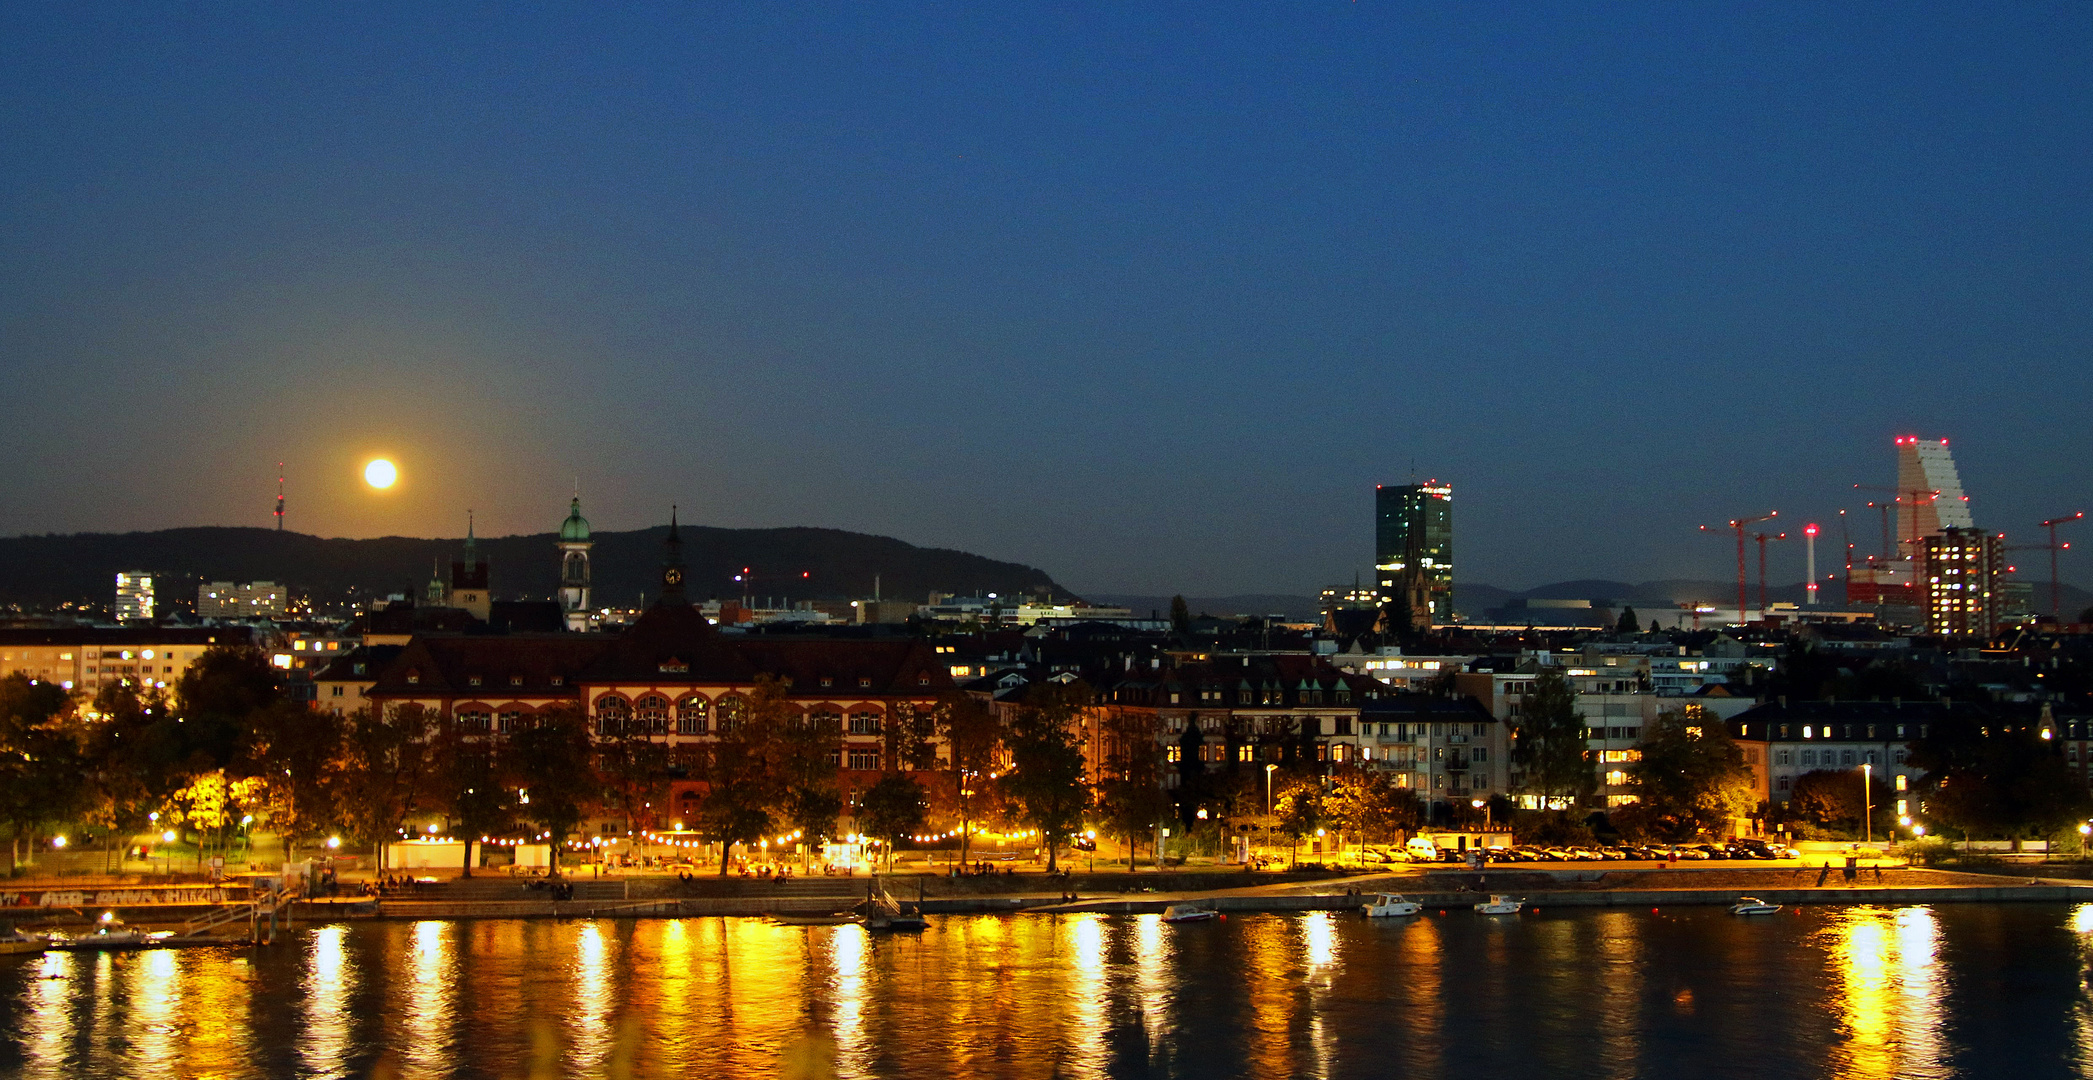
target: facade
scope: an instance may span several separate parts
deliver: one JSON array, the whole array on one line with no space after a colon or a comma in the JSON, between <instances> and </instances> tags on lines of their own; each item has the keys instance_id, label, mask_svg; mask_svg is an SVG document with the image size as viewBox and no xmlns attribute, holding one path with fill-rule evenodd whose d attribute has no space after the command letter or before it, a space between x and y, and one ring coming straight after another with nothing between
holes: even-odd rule
<instances>
[{"instance_id":1,"label":"facade","mask_svg":"<svg viewBox=\"0 0 2093 1080\"><path fill-rule=\"evenodd\" d=\"M155 614L154 576L148 571L121 571L115 575L115 592L114 615L118 622L145 620L151 620Z\"/></svg>"},{"instance_id":2,"label":"facade","mask_svg":"<svg viewBox=\"0 0 2093 1080\"><path fill-rule=\"evenodd\" d=\"M1453 549L1451 486L1434 480L1421 484L1376 487L1376 579L1382 603L1409 617L1409 625L1419 629L1452 621Z\"/></svg>"},{"instance_id":3,"label":"facade","mask_svg":"<svg viewBox=\"0 0 2093 1080\"><path fill-rule=\"evenodd\" d=\"M1996 633L2005 616L2005 594L2000 584L2005 572L2003 538L1977 529L1951 526L1938 533L1918 540L1918 564L1920 568L1920 603L1924 628L1931 634L1988 637Z\"/></svg>"},{"instance_id":4,"label":"facade","mask_svg":"<svg viewBox=\"0 0 2093 1080\"><path fill-rule=\"evenodd\" d=\"M1885 781L1901 804L1920 778L1920 771L1908 763L1910 741L1925 738L1934 726L1947 720L1955 707L1940 702L1776 701L1749 710L1730 720L1730 734L1744 751L1760 802L1782 804L1790 801L1797 778L1813 771L1853 772L1858 777L1864 764ZM1907 802L1894 808L1900 816L1912 811Z\"/></svg>"},{"instance_id":5,"label":"facade","mask_svg":"<svg viewBox=\"0 0 2093 1080\"><path fill-rule=\"evenodd\" d=\"M929 740L936 699L954 686L947 668L927 641L912 638L802 639L723 635L685 595L679 536L672 523L658 601L618 634L417 634L385 656L372 646L343 657L319 677L319 707L353 709L359 701L387 710L420 705L433 722L456 722L468 733L499 739L550 707L580 709L597 738L639 738L668 747L672 764L666 805L635 827L670 827L694 819L704 786L698 778L712 747L744 721L760 677L778 680L795 721L828 726L842 742L833 760L845 793L871 783L882 770L903 765L895 759L896 733Z\"/></svg>"},{"instance_id":6,"label":"facade","mask_svg":"<svg viewBox=\"0 0 2093 1080\"><path fill-rule=\"evenodd\" d=\"M589 524L581 513L577 494L570 506L570 514L561 525L557 546L561 554L559 601L567 631L584 632L590 628L591 571L590 553L593 546Z\"/></svg>"},{"instance_id":7,"label":"facade","mask_svg":"<svg viewBox=\"0 0 2093 1080\"><path fill-rule=\"evenodd\" d=\"M283 620L289 613L289 598L285 587L275 582L255 582L247 584L222 581L199 585L196 606L196 614L202 618Z\"/></svg>"},{"instance_id":8,"label":"facade","mask_svg":"<svg viewBox=\"0 0 2093 1080\"><path fill-rule=\"evenodd\" d=\"M1916 436L1898 437L1897 536L1900 543L1908 545L1949 528L1971 529L1975 528L1968 502L1946 439L1922 439Z\"/></svg>"},{"instance_id":9,"label":"facade","mask_svg":"<svg viewBox=\"0 0 2093 1080\"><path fill-rule=\"evenodd\" d=\"M54 629L0 629L0 672L21 674L91 694L105 686L124 683L161 690L173 685L204 652L213 647L245 647L253 644L253 637L243 628L146 627L142 628L77 627Z\"/></svg>"}]
</instances>

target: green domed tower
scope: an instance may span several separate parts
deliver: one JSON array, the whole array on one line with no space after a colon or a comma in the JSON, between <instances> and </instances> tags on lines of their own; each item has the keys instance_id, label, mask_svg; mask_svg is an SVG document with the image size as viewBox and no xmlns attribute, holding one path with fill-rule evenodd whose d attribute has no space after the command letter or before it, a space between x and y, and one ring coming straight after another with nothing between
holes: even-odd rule
<instances>
[{"instance_id":1,"label":"green domed tower","mask_svg":"<svg viewBox=\"0 0 2093 1080\"><path fill-rule=\"evenodd\" d=\"M557 545L562 554L560 601L568 631L583 632L589 630L590 584L590 552L592 545L589 522L582 516L578 495L570 503L570 513L560 527Z\"/></svg>"}]
</instances>

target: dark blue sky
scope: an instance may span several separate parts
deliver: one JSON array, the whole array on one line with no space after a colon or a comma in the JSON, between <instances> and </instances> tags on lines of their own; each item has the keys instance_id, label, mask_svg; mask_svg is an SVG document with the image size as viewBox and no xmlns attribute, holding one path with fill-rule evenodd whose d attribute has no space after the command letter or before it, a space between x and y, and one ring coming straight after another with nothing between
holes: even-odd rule
<instances>
[{"instance_id":1,"label":"dark blue sky","mask_svg":"<svg viewBox=\"0 0 2093 1080\"><path fill-rule=\"evenodd\" d=\"M1855 482L1892 483L1894 434L1951 436L1980 524L2033 540L2032 520L2092 506L2093 5L1402 5L1365 1L1276 5L669 5L604 14L571 6L7 5L0 13L0 353L13 393L0 403L0 531L33 532L267 522L276 460L289 461L292 527L330 535L457 534L469 506L489 533L553 528L575 476L600 528L659 523L672 500L706 524L842 526L1035 563L1078 590L1312 591L1370 563L1372 485L1434 475L1455 483L1460 578L1515 587L1571 577L1724 577L1732 550L1693 527L1748 510L1829 519ZM359 462L381 452L401 461L402 487L378 497L357 484Z\"/></svg>"}]
</instances>

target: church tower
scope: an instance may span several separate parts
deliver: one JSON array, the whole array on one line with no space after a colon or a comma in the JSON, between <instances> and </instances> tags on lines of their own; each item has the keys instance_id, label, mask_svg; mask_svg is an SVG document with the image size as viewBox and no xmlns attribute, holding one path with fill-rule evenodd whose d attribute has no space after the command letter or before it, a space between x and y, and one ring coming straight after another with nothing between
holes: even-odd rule
<instances>
[{"instance_id":1,"label":"church tower","mask_svg":"<svg viewBox=\"0 0 2093 1080\"><path fill-rule=\"evenodd\" d=\"M465 610L483 622L489 619L491 608L489 582L490 574L487 562L477 551L472 518L469 511L468 522L468 533L461 558L452 561L450 587L448 595L450 606Z\"/></svg>"},{"instance_id":2,"label":"church tower","mask_svg":"<svg viewBox=\"0 0 2093 1080\"><path fill-rule=\"evenodd\" d=\"M561 553L561 565L559 598L567 631L584 632L589 629L590 601L590 552L593 546L589 524L582 515L577 494L570 505L570 513L560 527L557 544Z\"/></svg>"},{"instance_id":3,"label":"church tower","mask_svg":"<svg viewBox=\"0 0 2093 1080\"><path fill-rule=\"evenodd\" d=\"M685 593L685 570L683 562L676 507L672 506L671 520L665 541L664 561L661 576L661 594L658 603L662 605L687 605L688 601Z\"/></svg>"}]
</instances>

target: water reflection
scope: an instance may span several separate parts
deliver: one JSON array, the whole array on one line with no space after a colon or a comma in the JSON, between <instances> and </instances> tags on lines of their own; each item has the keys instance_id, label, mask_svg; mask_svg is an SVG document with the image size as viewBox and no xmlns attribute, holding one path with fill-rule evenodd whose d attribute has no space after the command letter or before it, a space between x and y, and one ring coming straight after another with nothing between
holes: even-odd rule
<instances>
[{"instance_id":1,"label":"water reflection","mask_svg":"<svg viewBox=\"0 0 2093 1080\"><path fill-rule=\"evenodd\" d=\"M2006 1073L2016 1053L2082 1059L2092 1042L2093 907L1984 909L1848 909L1744 924L1719 912L1588 912L1486 922L1460 913L1394 922L1324 912L1169 927L1153 916L949 917L921 937L873 937L857 926L794 928L741 919L323 925L296 939L298 947L53 955L0 964L0 1076L94 1080L369 1076L381 1058L402 1077L528 1076L539 1042L549 1076L769 1076L787 1056L841 1077L1272 1076L1380 1077L1677 1075L1915 1077L1952 1075L1956 1058ZM2021 996L1970 1028L2004 971L2018 985L2061 985L2060 992Z\"/></svg>"},{"instance_id":2,"label":"water reflection","mask_svg":"<svg viewBox=\"0 0 2093 1080\"><path fill-rule=\"evenodd\" d=\"M403 1015L406 1038L401 1049L402 1073L410 1080L448 1076L453 1068L451 1033L454 1023L453 1007L457 976L451 940L453 924L425 920L412 926L412 943L408 955L407 987Z\"/></svg>"},{"instance_id":3,"label":"water reflection","mask_svg":"<svg viewBox=\"0 0 2093 1080\"><path fill-rule=\"evenodd\" d=\"M354 989L354 977L346 952L348 926L337 924L318 928L310 934L304 986L304 1014L298 1050L305 1075L324 1078L345 1077L352 1074L347 1064L352 1044L352 1019L349 1006Z\"/></svg>"},{"instance_id":4,"label":"water reflection","mask_svg":"<svg viewBox=\"0 0 2093 1080\"><path fill-rule=\"evenodd\" d=\"M1941 991L1936 965L1937 926L1930 908L1855 908L1838 913L1829 932L1832 936L1831 956L1839 990L1840 1041L1833 1049L1835 1075L1851 1080L1943 1075L1939 1068L1940 1019L1938 1000Z\"/></svg>"}]
</instances>

